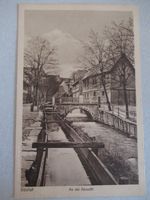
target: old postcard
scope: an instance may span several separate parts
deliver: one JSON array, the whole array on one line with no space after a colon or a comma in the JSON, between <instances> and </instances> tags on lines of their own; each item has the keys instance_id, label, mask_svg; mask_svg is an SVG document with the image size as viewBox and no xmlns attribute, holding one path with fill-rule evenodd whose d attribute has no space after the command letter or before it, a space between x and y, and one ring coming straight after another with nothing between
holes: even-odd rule
<instances>
[{"instance_id":1,"label":"old postcard","mask_svg":"<svg viewBox=\"0 0 150 200\"><path fill-rule=\"evenodd\" d=\"M17 84L15 163L15 198L36 197L58 197L107 196L142 195L144 191L143 129L142 124L140 73L140 64L137 9L133 6L122 6L83 4L24 4L19 5L18 24Z\"/></svg>"}]
</instances>

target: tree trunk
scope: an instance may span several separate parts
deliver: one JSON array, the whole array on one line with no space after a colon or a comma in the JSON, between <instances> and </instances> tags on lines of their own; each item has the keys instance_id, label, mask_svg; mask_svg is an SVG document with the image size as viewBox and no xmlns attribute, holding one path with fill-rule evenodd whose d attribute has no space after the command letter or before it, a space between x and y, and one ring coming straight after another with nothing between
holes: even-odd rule
<instances>
[{"instance_id":1,"label":"tree trunk","mask_svg":"<svg viewBox=\"0 0 150 200\"><path fill-rule=\"evenodd\" d=\"M34 111L35 101L35 86L33 84L33 89L31 94L32 94L31 107L30 109L32 113Z\"/></svg>"},{"instance_id":2,"label":"tree trunk","mask_svg":"<svg viewBox=\"0 0 150 200\"><path fill-rule=\"evenodd\" d=\"M126 86L127 85L123 84L124 96L125 105L126 111L126 118L129 119L129 113L128 104L128 100L127 93Z\"/></svg>"},{"instance_id":3,"label":"tree trunk","mask_svg":"<svg viewBox=\"0 0 150 200\"><path fill-rule=\"evenodd\" d=\"M33 93L33 97L31 107L31 112L35 111L34 110L34 106L37 106L37 97L38 91L36 90L38 90L37 86L38 85L34 86Z\"/></svg>"},{"instance_id":4,"label":"tree trunk","mask_svg":"<svg viewBox=\"0 0 150 200\"><path fill-rule=\"evenodd\" d=\"M103 83L104 92L106 97L107 107L108 105L108 110L111 111L111 107L109 99L107 92L105 83L103 81L102 85Z\"/></svg>"},{"instance_id":5,"label":"tree trunk","mask_svg":"<svg viewBox=\"0 0 150 200\"><path fill-rule=\"evenodd\" d=\"M31 112L35 111L34 110L34 103L32 103L30 109Z\"/></svg>"},{"instance_id":6,"label":"tree trunk","mask_svg":"<svg viewBox=\"0 0 150 200\"><path fill-rule=\"evenodd\" d=\"M35 96L34 100L35 102L35 106L39 105L38 104L38 84L36 84L35 89Z\"/></svg>"}]
</instances>

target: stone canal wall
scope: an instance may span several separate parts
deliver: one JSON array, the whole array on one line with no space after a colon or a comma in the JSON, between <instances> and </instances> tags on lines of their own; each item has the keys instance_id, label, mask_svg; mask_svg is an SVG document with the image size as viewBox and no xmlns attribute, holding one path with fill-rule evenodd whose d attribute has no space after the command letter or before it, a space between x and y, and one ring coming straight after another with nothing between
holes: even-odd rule
<instances>
[{"instance_id":1,"label":"stone canal wall","mask_svg":"<svg viewBox=\"0 0 150 200\"><path fill-rule=\"evenodd\" d=\"M45 168L46 154L48 152L44 151L43 147L37 149L36 157L32 164L30 168L26 170L26 178L28 182L28 186L42 186L44 183L43 176ZM46 142L47 139L45 129L42 129L39 134L37 140L37 142Z\"/></svg>"},{"instance_id":2,"label":"stone canal wall","mask_svg":"<svg viewBox=\"0 0 150 200\"><path fill-rule=\"evenodd\" d=\"M129 137L131 137L137 139L137 127L136 123L130 121L126 119L123 119L118 116L115 115L110 112L99 109L95 114L93 118L95 121L103 123L110 126L115 129L116 129L122 132Z\"/></svg>"},{"instance_id":3,"label":"stone canal wall","mask_svg":"<svg viewBox=\"0 0 150 200\"><path fill-rule=\"evenodd\" d=\"M80 149L76 149L76 151L84 167L87 172L92 184L97 185L114 185L118 184L114 177L113 176L107 168L96 155L92 149L88 148L78 148ZM67 138L71 141L80 142L84 142L83 140L71 126L65 120L61 120L60 123L61 127L65 133Z\"/></svg>"},{"instance_id":4,"label":"stone canal wall","mask_svg":"<svg viewBox=\"0 0 150 200\"><path fill-rule=\"evenodd\" d=\"M64 104L62 105L57 105L57 109L59 113L66 117L68 113L75 109L79 109L84 111L87 115L88 116L90 116L90 118L97 122L100 122L110 126L115 129L121 131L121 132L129 137L131 137L137 139L137 125L136 123L124 118L122 118L109 111L103 110L100 107L99 109L97 104Z\"/></svg>"}]
</instances>

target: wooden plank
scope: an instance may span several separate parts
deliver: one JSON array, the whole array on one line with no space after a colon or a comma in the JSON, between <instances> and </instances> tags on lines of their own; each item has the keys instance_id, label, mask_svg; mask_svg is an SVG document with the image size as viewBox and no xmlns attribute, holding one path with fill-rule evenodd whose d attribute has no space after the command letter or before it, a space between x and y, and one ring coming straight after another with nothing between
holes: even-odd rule
<instances>
[{"instance_id":1,"label":"wooden plank","mask_svg":"<svg viewBox=\"0 0 150 200\"><path fill-rule=\"evenodd\" d=\"M47 148L104 148L104 144L103 143L93 142L82 142L84 143L78 142L67 142L53 141L50 141L46 142L38 142L32 143L32 148L40 148L38 147Z\"/></svg>"},{"instance_id":2,"label":"wooden plank","mask_svg":"<svg viewBox=\"0 0 150 200\"><path fill-rule=\"evenodd\" d=\"M27 149L23 149L25 150L22 150L22 152L36 152L38 151L31 149L33 150L28 149L30 150Z\"/></svg>"}]
</instances>

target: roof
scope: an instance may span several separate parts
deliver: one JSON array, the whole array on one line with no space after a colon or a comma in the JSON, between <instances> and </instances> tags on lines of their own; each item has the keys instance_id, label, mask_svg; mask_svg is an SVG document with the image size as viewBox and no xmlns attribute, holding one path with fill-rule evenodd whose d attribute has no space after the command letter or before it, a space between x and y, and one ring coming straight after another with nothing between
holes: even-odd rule
<instances>
[{"instance_id":1,"label":"roof","mask_svg":"<svg viewBox=\"0 0 150 200\"><path fill-rule=\"evenodd\" d=\"M81 79L76 81L72 84L73 86L77 84L78 82L79 84L79 82L82 78Z\"/></svg>"},{"instance_id":2,"label":"roof","mask_svg":"<svg viewBox=\"0 0 150 200\"><path fill-rule=\"evenodd\" d=\"M103 73L110 73L121 63L119 62L124 62L128 63L129 66L134 70L135 70L134 67L126 56L127 55L123 54L121 56L112 67L111 66L109 70L109 68L104 70ZM100 70L99 66L94 67L90 68L88 72L86 73L82 79L83 80L87 79L86 78L94 76L99 75L102 73Z\"/></svg>"},{"instance_id":3,"label":"roof","mask_svg":"<svg viewBox=\"0 0 150 200\"><path fill-rule=\"evenodd\" d=\"M110 72L114 71L118 65L122 62L123 62L127 63L130 68L134 71L135 71L135 69L133 65L129 60L125 54L122 54L120 58L119 58L115 64L110 70Z\"/></svg>"},{"instance_id":4,"label":"roof","mask_svg":"<svg viewBox=\"0 0 150 200\"><path fill-rule=\"evenodd\" d=\"M82 79L83 80L89 77L94 76L100 74L100 70L98 66L96 67L90 68L88 72L86 73Z\"/></svg>"}]
</instances>

